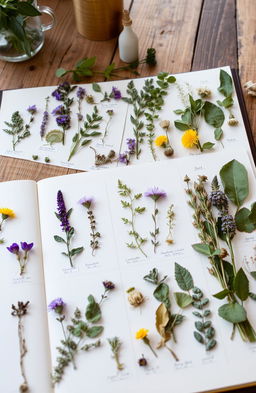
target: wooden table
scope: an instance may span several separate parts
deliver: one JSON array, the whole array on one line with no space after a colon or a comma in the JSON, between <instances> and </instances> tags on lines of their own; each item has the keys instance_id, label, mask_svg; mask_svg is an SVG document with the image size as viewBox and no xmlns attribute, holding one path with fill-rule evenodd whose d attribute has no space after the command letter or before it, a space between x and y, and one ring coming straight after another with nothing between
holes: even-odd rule
<instances>
[{"instance_id":1,"label":"wooden table","mask_svg":"<svg viewBox=\"0 0 256 393\"><path fill-rule=\"evenodd\" d=\"M256 64L255 60L256 46L256 0L125 0L125 7L130 8L134 29L140 38L140 56L143 57L150 46L157 49L157 66L151 69L146 66L141 66L140 71L141 76L154 75L161 71L167 71L171 73L184 72L227 65L239 69L242 84L248 80L256 81ZM102 69L113 61L117 64L121 64L119 59L116 39L103 42L96 42L88 41L77 33L71 0L41 0L42 4L51 6L55 12L57 20L56 28L46 34L45 46L38 55L30 60L23 63L8 63L0 62L0 89L6 89L52 85L57 85L59 81L55 76L55 70L61 66L67 69L72 67L76 61L84 57L97 56L98 63ZM74 173L72 170L4 157L0 157L0 181L15 179L31 179L38 180L46 177ZM256 98L245 96L249 118L256 140ZM240 389L240 393L255 393L256 388ZM94 78L99 81L104 79Z\"/></svg>"}]
</instances>

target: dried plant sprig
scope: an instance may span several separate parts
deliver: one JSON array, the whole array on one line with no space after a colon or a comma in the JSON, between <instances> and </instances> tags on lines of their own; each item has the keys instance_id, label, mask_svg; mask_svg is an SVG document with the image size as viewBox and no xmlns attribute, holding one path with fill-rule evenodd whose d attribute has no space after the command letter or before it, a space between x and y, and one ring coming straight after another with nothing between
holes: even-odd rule
<instances>
[{"instance_id":1,"label":"dried plant sprig","mask_svg":"<svg viewBox=\"0 0 256 393\"><path fill-rule=\"evenodd\" d=\"M72 140L72 144L70 152L68 159L68 161L70 161L72 157L76 154L78 150L87 145L91 143L92 139L90 138L96 137L101 135L101 132L95 131L88 132L92 130L98 129L102 120L102 116L99 116L99 112L96 106L95 105L93 110L92 115L87 114L86 116L86 120L84 123L83 128L81 127L78 133L75 134Z\"/></svg>"},{"instance_id":2,"label":"dried plant sprig","mask_svg":"<svg viewBox=\"0 0 256 393\"><path fill-rule=\"evenodd\" d=\"M75 233L75 231L74 227L71 227L69 220L71 214L73 209L72 208L67 211L62 191L59 190L57 194L57 212L55 212L56 218L60 221L60 225L62 229L62 231L64 231L66 235L66 239L64 239L58 235L54 235L54 240L59 243L63 243L66 245L67 251L68 252L62 252L62 254L69 258L70 266L73 267L73 258L76 254L77 255L84 251L84 247L81 247L70 249L72 239Z\"/></svg>"},{"instance_id":3,"label":"dried plant sprig","mask_svg":"<svg viewBox=\"0 0 256 393\"><path fill-rule=\"evenodd\" d=\"M10 122L3 122L7 125L8 129L3 129L3 131L12 136L12 147L14 152L16 148L16 145L22 141L24 139L30 136L31 135L30 131L30 127L34 119L34 114L37 110L35 104L27 109L27 111L31 114L30 118L29 123L28 123L24 125L24 120L21 116L19 112L20 111L16 111L12 114Z\"/></svg>"},{"instance_id":4,"label":"dried plant sprig","mask_svg":"<svg viewBox=\"0 0 256 393\"><path fill-rule=\"evenodd\" d=\"M127 138L126 141L127 146L127 150L123 153L120 153L118 158L118 162L128 165L130 163L132 156L136 155L135 154L136 142L136 140L132 138Z\"/></svg>"},{"instance_id":5,"label":"dried plant sprig","mask_svg":"<svg viewBox=\"0 0 256 393\"><path fill-rule=\"evenodd\" d=\"M220 93L224 95L224 97L225 97L223 101L217 101L218 105L225 108L229 111L229 119L228 124L231 126L235 126L239 124L239 121L236 119L234 114L231 109L234 103L233 97L233 84L231 76L225 71L224 70L220 70L219 79L220 77L220 85L218 89Z\"/></svg>"},{"instance_id":6,"label":"dried plant sprig","mask_svg":"<svg viewBox=\"0 0 256 393\"><path fill-rule=\"evenodd\" d=\"M16 307L13 303L12 306L12 310L11 315L18 317L18 337L19 341L20 363L20 368L21 374L23 381L21 385L19 386L19 390L21 393L23 392L27 392L29 391L29 387L28 382L25 371L24 362L24 358L26 354L28 351L26 343L26 341L24 333L24 328L22 319L26 315L28 311L28 307L30 302L28 301L25 303L19 300Z\"/></svg>"},{"instance_id":7,"label":"dried plant sprig","mask_svg":"<svg viewBox=\"0 0 256 393\"><path fill-rule=\"evenodd\" d=\"M90 246L92 250L92 254L94 257L96 250L100 248L99 237L100 239L101 235L99 231L97 231L96 224L95 215L93 211L93 208L95 204L95 202L92 197L88 198L89 197L84 197L79 200L79 203L87 209L88 220L89 220L91 231L90 235L91 239L90 242Z\"/></svg>"},{"instance_id":8,"label":"dried plant sprig","mask_svg":"<svg viewBox=\"0 0 256 393\"><path fill-rule=\"evenodd\" d=\"M114 111L112 110L107 110L106 112L108 116L108 118L105 128L104 133L102 138L102 142L103 144L105 143L105 139L108 134L109 125L114 114Z\"/></svg>"},{"instance_id":9,"label":"dried plant sprig","mask_svg":"<svg viewBox=\"0 0 256 393\"><path fill-rule=\"evenodd\" d=\"M170 143L170 141L168 133L170 129L170 121L168 120L164 120L160 122L160 126L165 132L166 138L166 142L159 147L164 147L164 153L166 157L170 157L173 155L174 151ZM157 139L156 137L155 144Z\"/></svg>"},{"instance_id":10,"label":"dried plant sprig","mask_svg":"<svg viewBox=\"0 0 256 393\"><path fill-rule=\"evenodd\" d=\"M166 239L166 243L170 245L174 243L172 231L174 227L175 214L173 208L174 206L175 205L171 204L168 209L167 213L167 217L168 234Z\"/></svg>"},{"instance_id":11,"label":"dried plant sprig","mask_svg":"<svg viewBox=\"0 0 256 393\"><path fill-rule=\"evenodd\" d=\"M158 356L152 346L149 337L148 339L148 334L149 330L144 328L140 328L136 333L135 338L138 340L142 340L150 349L156 358Z\"/></svg>"},{"instance_id":12,"label":"dried plant sprig","mask_svg":"<svg viewBox=\"0 0 256 393\"><path fill-rule=\"evenodd\" d=\"M112 338L108 338L107 340L110 346L113 355L114 361L115 359L117 369L119 370L123 370L124 368L124 364L120 363L119 356L120 358L120 353L121 343L120 339L118 337L114 337Z\"/></svg>"},{"instance_id":13,"label":"dried plant sprig","mask_svg":"<svg viewBox=\"0 0 256 393\"><path fill-rule=\"evenodd\" d=\"M46 131L46 129L49 119L49 109L48 109L50 97L49 96L45 98L45 109L43 113L43 117L42 122L40 128L40 133L41 139L43 139L45 135Z\"/></svg>"},{"instance_id":14,"label":"dried plant sprig","mask_svg":"<svg viewBox=\"0 0 256 393\"><path fill-rule=\"evenodd\" d=\"M15 218L15 213L12 209L6 208L0 208L0 213L2 217L2 219L0 223L0 232L2 232L4 223L8 218ZM3 244L4 242L4 238L0 239L0 244Z\"/></svg>"},{"instance_id":15,"label":"dried plant sprig","mask_svg":"<svg viewBox=\"0 0 256 393\"><path fill-rule=\"evenodd\" d=\"M151 243L153 244L154 252L155 253L156 253L156 249L159 245L158 237L160 233L160 230L157 224L157 218L159 211L159 210L157 206L157 202L161 199L166 197L167 195L165 191L162 191L157 188L159 187L154 187L148 191L144 194L146 198L147 197L151 198L154 202L154 209L152 214L152 218L154 223L154 230L150 232L151 238Z\"/></svg>"},{"instance_id":16,"label":"dried plant sprig","mask_svg":"<svg viewBox=\"0 0 256 393\"><path fill-rule=\"evenodd\" d=\"M117 161L116 154L114 150L110 150L108 154L107 155L103 154L101 154L97 153L96 149L90 146L90 148L94 151L95 159L95 166L99 166L109 164Z\"/></svg>"},{"instance_id":17,"label":"dried plant sprig","mask_svg":"<svg viewBox=\"0 0 256 393\"><path fill-rule=\"evenodd\" d=\"M118 180L118 192L120 196L127 200L121 200L122 207L129 210L131 215L130 219L122 217L123 223L131 227L129 234L133 240L131 243L126 243L127 247L134 249L138 249L146 258L147 256L142 247L147 240L147 239L141 236L137 231L135 225L135 220L137 216L143 214L145 210L145 207L141 207L139 206L135 207L135 202L140 200L142 196L142 193L134 194L133 192L129 187L120 180Z\"/></svg>"},{"instance_id":18,"label":"dried plant sprig","mask_svg":"<svg viewBox=\"0 0 256 393\"><path fill-rule=\"evenodd\" d=\"M23 275L25 272L25 270L28 260L29 253L30 251L33 247L34 243L20 242L21 250L17 243L14 243L8 247L7 248L8 251L13 254L17 256L16 257L20 267L20 275ZM24 252L24 253L22 252L23 250Z\"/></svg>"},{"instance_id":19,"label":"dried plant sprig","mask_svg":"<svg viewBox=\"0 0 256 393\"><path fill-rule=\"evenodd\" d=\"M112 100L110 99L119 100L123 97L122 96L121 91L115 87L113 86L110 94L105 91L103 91L101 85L100 85L97 83L93 83L92 86L93 90L98 93L102 94L103 97L100 102L104 102L106 101L108 102Z\"/></svg>"}]
</instances>

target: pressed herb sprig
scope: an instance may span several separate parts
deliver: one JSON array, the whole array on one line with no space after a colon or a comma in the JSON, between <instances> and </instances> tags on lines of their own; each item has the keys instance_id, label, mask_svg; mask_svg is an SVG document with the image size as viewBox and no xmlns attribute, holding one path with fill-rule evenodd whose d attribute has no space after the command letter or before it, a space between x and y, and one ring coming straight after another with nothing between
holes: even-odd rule
<instances>
[{"instance_id":1,"label":"pressed herb sprig","mask_svg":"<svg viewBox=\"0 0 256 393\"><path fill-rule=\"evenodd\" d=\"M50 97L49 96L45 98L45 109L43 113L43 117L42 122L40 128L40 133L41 139L43 139L45 135L46 132L46 128L49 120L49 107L48 109Z\"/></svg>"},{"instance_id":2,"label":"pressed herb sprig","mask_svg":"<svg viewBox=\"0 0 256 393\"><path fill-rule=\"evenodd\" d=\"M232 111L232 107L234 103L233 97L233 84L231 76L225 71L224 70L220 70L219 78L220 80L220 86L218 87L218 91L225 96L224 101L217 101L218 105L225 108L229 111L229 119L228 124L231 126L235 126L239 123Z\"/></svg>"},{"instance_id":3,"label":"pressed herb sprig","mask_svg":"<svg viewBox=\"0 0 256 393\"><path fill-rule=\"evenodd\" d=\"M110 150L108 154L107 155L103 154L101 154L97 153L96 149L90 146L90 148L94 151L95 161L94 159L95 166L99 166L108 164L117 161L116 154L114 150Z\"/></svg>"},{"instance_id":4,"label":"pressed herb sprig","mask_svg":"<svg viewBox=\"0 0 256 393\"><path fill-rule=\"evenodd\" d=\"M107 110L106 112L108 116L108 119L105 127L104 132L102 139L102 142L104 146L106 136L108 135L109 127L109 125L114 114L114 111L112 110Z\"/></svg>"},{"instance_id":5,"label":"pressed herb sprig","mask_svg":"<svg viewBox=\"0 0 256 393\"><path fill-rule=\"evenodd\" d=\"M112 338L108 338L107 340L110 346L113 355L114 361L115 359L117 369L119 370L123 370L124 366L124 364L120 363L119 356L121 355L119 354L121 346L121 342L119 338L118 337L114 337Z\"/></svg>"},{"instance_id":6,"label":"pressed herb sprig","mask_svg":"<svg viewBox=\"0 0 256 393\"><path fill-rule=\"evenodd\" d=\"M96 229L96 223L95 216L93 210L94 202L93 198L90 198L84 197L79 200L79 203L87 209L88 221L89 219L91 231L90 236L91 237L90 246L92 250L92 255L95 255L96 250L100 247L99 240L98 240L101 236L99 232Z\"/></svg>"},{"instance_id":7,"label":"pressed herb sprig","mask_svg":"<svg viewBox=\"0 0 256 393\"><path fill-rule=\"evenodd\" d=\"M137 231L135 225L135 221L137 216L143 214L145 210L145 207L138 207L140 206L135 207L135 203L141 199L142 195L141 193L135 194L133 192L129 187L120 180L118 180L118 192L120 196L127 200L121 200L122 207L129 210L131 215L130 219L122 217L122 222L132 228L129 232L129 234L133 240L129 243L126 243L127 247L134 249L138 249L146 258L147 256L142 248L147 239L141 236Z\"/></svg>"},{"instance_id":8,"label":"pressed herb sprig","mask_svg":"<svg viewBox=\"0 0 256 393\"><path fill-rule=\"evenodd\" d=\"M126 165L127 165L130 163L132 156L134 156L136 148L136 140L132 138L127 138L126 141L127 149L124 153L120 153L118 158L118 162L122 163Z\"/></svg>"},{"instance_id":9,"label":"pressed herb sprig","mask_svg":"<svg viewBox=\"0 0 256 393\"><path fill-rule=\"evenodd\" d=\"M155 253L156 253L156 249L159 245L158 237L160 232L159 228L157 224L157 218L159 211L157 204L159 200L166 197L167 195L165 191L162 191L157 188L159 187L153 187L153 188L147 191L144 195L147 197L151 198L154 202L154 207L152 215L152 217L154 225L154 230L150 232L151 238L151 243L153 244L154 252Z\"/></svg>"},{"instance_id":10,"label":"pressed herb sprig","mask_svg":"<svg viewBox=\"0 0 256 393\"><path fill-rule=\"evenodd\" d=\"M75 229L70 224L69 219L73 209L72 208L67 211L62 191L59 190L57 194L57 212L55 212L55 214L60 223L62 230L66 235L66 240L61 237L57 235L54 236L54 240L59 243L63 243L66 245L67 251L68 252L62 252L62 254L69 258L70 266L73 267L73 258L76 254L77 255L84 251L84 247L81 247L70 249L72 239L75 233Z\"/></svg>"},{"instance_id":11,"label":"pressed herb sprig","mask_svg":"<svg viewBox=\"0 0 256 393\"><path fill-rule=\"evenodd\" d=\"M93 83L92 86L93 90L98 93L102 94L103 97L100 102L108 102L112 100L110 99L119 100L123 97L122 96L121 91L115 87L113 86L110 94L105 91L103 91L101 85L100 85L97 83Z\"/></svg>"},{"instance_id":12,"label":"pressed herb sprig","mask_svg":"<svg viewBox=\"0 0 256 393\"><path fill-rule=\"evenodd\" d=\"M96 106L95 105L93 110L92 115L86 114L86 120L84 123L83 128L81 127L78 133L75 134L72 140L73 141L68 159L69 162L76 152L84 146L89 144L92 140L91 138L101 135L101 132L95 131L90 132L88 131L98 129L102 120L102 116L99 116L99 112Z\"/></svg>"},{"instance_id":13,"label":"pressed herb sprig","mask_svg":"<svg viewBox=\"0 0 256 393\"><path fill-rule=\"evenodd\" d=\"M33 247L34 243L20 242L20 248L19 246L17 243L14 243L8 247L7 246L7 250L11 253L15 255L20 267L20 275L23 275L25 272L25 270L28 260L29 253Z\"/></svg>"},{"instance_id":14,"label":"pressed herb sprig","mask_svg":"<svg viewBox=\"0 0 256 393\"><path fill-rule=\"evenodd\" d=\"M16 307L13 303L12 306L12 310L11 315L17 317L18 319L18 334L19 344L20 362L20 366L21 376L23 380L22 384L19 387L19 391L20 393L29 391L29 387L28 382L25 371L24 360L24 358L28 351L25 337L24 332L23 319L26 314L27 316L28 308L30 302L28 301L25 303L19 300Z\"/></svg>"},{"instance_id":15,"label":"pressed herb sprig","mask_svg":"<svg viewBox=\"0 0 256 393\"><path fill-rule=\"evenodd\" d=\"M170 245L174 243L172 231L174 227L175 214L173 209L174 205L172 204L171 204L168 209L167 214L166 220L167 218L168 234L166 239L166 243Z\"/></svg>"},{"instance_id":16,"label":"pressed herb sprig","mask_svg":"<svg viewBox=\"0 0 256 393\"><path fill-rule=\"evenodd\" d=\"M148 48L146 57L140 60L138 60L126 66L116 67L115 63L112 63L106 67L103 71L99 71L94 69L97 60L96 56L89 58L84 58L80 60L75 64L74 69L68 70L63 69L65 68L60 68L56 70L56 77L62 77L68 74L68 73L72 73L73 80L77 82L85 79L92 76L97 75L103 75L106 79L110 79L113 77L118 77L120 72L124 71L128 71L134 73L135 75L139 75L137 68L140 64L146 64L150 66L156 65L156 50L153 48Z\"/></svg>"}]
</instances>

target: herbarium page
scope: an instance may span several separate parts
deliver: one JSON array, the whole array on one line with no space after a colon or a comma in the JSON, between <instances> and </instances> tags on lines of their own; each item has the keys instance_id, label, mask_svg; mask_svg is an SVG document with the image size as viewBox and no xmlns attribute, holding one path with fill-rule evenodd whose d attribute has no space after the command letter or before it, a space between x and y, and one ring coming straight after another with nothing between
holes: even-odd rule
<instances>
[{"instance_id":1,"label":"herbarium page","mask_svg":"<svg viewBox=\"0 0 256 393\"><path fill-rule=\"evenodd\" d=\"M250 153L250 148L229 66L215 69L172 75L164 73L152 78L144 78L72 86L65 82L58 86L44 87L4 91L1 106L0 134L1 154L8 156L76 169L88 170L167 160L195 154L202 155L241 145Z\"/></svg>"},{"instance_id":2,"label":"herbarium page","mask_svg":"<svg viewBox=\"0 0 256 393\"><path fill-rule=\"evenodd\" d=\"M44 277L42 263L41 243L39 222L37 192L36 182L31 181L13 181L5 183L0 183L0 234L1 274L0 281L1 307L1 324L0 329L1 343L0 366L1 370L0 391L6 393L12 393L29 391L35 393L51 393L52 389L49 376L51 367L49 345L47 315L45 304Z\"/></svg>"},{"instance_id":3,"label":"herbarium page","mask_svg":"<svg viewBox=\"0 0 256 393\"><path fill-rule=\"evenodd\" d=\"M254 232L248 233L237 232L235 236L232 216L235 212L235 205L224 198L219 172L226 164L237 167L244 184L246 175L250 186L242 208L249 209L256 191L255 182L248 156L242 151L235 151L208 155L204 157L194 156L173 161L128 168L119 168L103 173L69 175L40 181L38 187L47 303L50 309L48 316L52 364L52 376L56 393L82 393L86 389L92 393L104 392L129 392L139 385L142 392L155 392L156 388L181 393L192 393L255 381L254 369L256 349L254 330L256 325L254 294L256 290L255 280L251 274L254 269L254 249L256 237ZM217 196L221 194L225 208L221 217L222 233L228 240L232 239L232 251L236 257L236 268L231 266L231 252L223 239L216 248L201 244L193 220L193 209L187 204L193 192L194 181L202 181L205 192L211 192L211 182L216 174L218 178L219 188L215 185ZM251 296L241 302L231 287L214 298L222 289L211 269L218 268L209 264L210 258L215 263L215 257L220 266L238 271L236 278L237 293L244 299L245 295L241 293L241 281L250 283ZM251 326L250 343L246 342L246 333L241 333L243 325L240 320Z\"/></svg>"}]
</instances>

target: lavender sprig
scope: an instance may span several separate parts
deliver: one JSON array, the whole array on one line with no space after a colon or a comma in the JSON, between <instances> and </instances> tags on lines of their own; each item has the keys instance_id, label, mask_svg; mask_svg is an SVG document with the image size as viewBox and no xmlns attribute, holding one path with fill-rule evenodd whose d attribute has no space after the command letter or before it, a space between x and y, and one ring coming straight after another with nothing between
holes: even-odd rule
<instances>
[{"instance_id":1,"label":"lavender sprig","mask_svg":"<svg viewBox=\"0 0 256 393\"><path fill-rule=\"evenodd\" d=\"M84 247L81 247L70 249L72 237L74 236L75 232L74 227L71 227L70 223L69 222L69 218L71 214L73 209L72 208L67 211L66 208L65 203L62 192L59 190L57 194L57 212L55 212L55 214L59 221L62 229L62 231L64 231L66 235L66 240L61 237L57 235L54 236L54 240L60 243L65 243L67 248L67 252L63 252L61 253L69 258L70 266L73 267L73 262L72 258L76 255L80 254L84 249Z\"/></svg>"},{"instance_id":2,"label":"lavender sprig","mask_svg":"<svg viewBox=\"0 0 256 393\"><path fill-rule=\"evenodd\" d=\"M92 255L95 255L96 250L100 247L98 239L102 236L100 234L96 229L96 223L95 216L92 209L94 204L93 198L88 198L84 197L80 199L78 203L85 207L87 210L88 219L90 223L91 232L90 235L91 237L90 246L92 250Z\"/></svg>"},{"instance_id":3,"label":"lavender sprig","mask_svg":"<svg viewBox=\"0 0 256 393\"><path fill-rule=\"evenodd\" d=\"M21 374L23 381L19 388L20 393L29 391L29 387L25 371L24 362L24 358L28 350L26 345L26 341L24 335L24 329L22 321L22 319L27 313L28 306L29 304L29 300L25 303L18 301L18 303L16 307L13 303L12 306L12 310L11 315L18 317L18 335L19 341L20 363L20 368Z\"/></svg>"},{"instance_id":4,"label":"lavender sprig","mask_svg":"<svg viewBox=\"0 0 256 393\"><path fill-rule=\"evenodd\" d=\"M157 216L159 212L157 205L158 200L166 197L166 193L165 192L158 189L158 187L153 187L153 188L147 191L144 195L147 197L151 198L154 202L154 209L152 214L152 218L154 223L154 231L150 232L151 238L152 236L151 243L153 244L154 248L154 253L156 253L156 249L159 245L159 241L157 240L160 232L159 228L157 225Z\"/></svg>"},{"instance_id":5,"label":"lavender sprig","mask_svg":"<svg viewBox=\"0 0 256 393\"><path fill-rule=\"evenodd\" d=\"M43 139L45 135L46 131L46 127L49 120L49 114L48 109L49 101L50 97L49 96L45 98L45 110L44 110L42 122L40 128L40 133L41 139Z\"/></svg>"}]
</instances>

